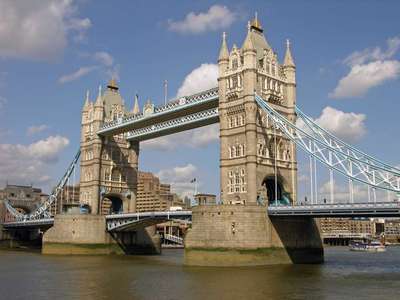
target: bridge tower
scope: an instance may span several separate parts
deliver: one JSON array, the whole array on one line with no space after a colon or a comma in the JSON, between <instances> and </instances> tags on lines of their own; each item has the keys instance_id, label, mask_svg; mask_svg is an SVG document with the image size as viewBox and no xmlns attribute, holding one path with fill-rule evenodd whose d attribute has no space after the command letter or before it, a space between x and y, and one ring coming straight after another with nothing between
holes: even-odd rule
<instances>
[{"instance_id":1,"label":"bridge tower","mask_svg":"<svg viewBox=\"0 0 400 300\"><path fill-rule=\"evenodd\" d=\"M95 103L91 102L88 94L82 111L81 136L80 203L90 205L92 214L99 214L103 215L122 211L125 212L135 212L135 207L137 181L139 146L138 142L127 142L123 134L110 137L101 137L97 135L97 131L104 122L116 121L125 116L126 112L124 102L119 92L119 88L113 78L107 86L106 92L102 93L101 86Z\"/></svg>"},{"instance_id":2,"label":"bridge tower","mask_svg":"<svg viewBox=\"0 0 400 300\"><path fill-rule=\"evenodd\" d=\"M257 202L291 201L296 198L297 163L295 155L296 151L294 144L276 131L263 112L257 106L254 96L255 92L274 105L277 110L293 121L295 120L294 106L296 98L295 66L288 43L284 63L281 65L276 54L266 40L260 23L256 17L248 26L248 33L241 49L234 46L229 54L224 34L218 62L219 68L219 92L220 134L221 141L220 158L221 198L224 204L253 204Z\"/></svg>"},{"instance_id":3,"label":"bridge tower","mask_svg":"<svg viewBox=\"0 0 400 300\"><path fill-rule=\"evenodd\" d=\"M289 42L286 43L286 53L282 64L280 64L277 55L267 41L264 35L262 26L256 16L248 25L246 37L240 49L235 44L229 52L224 32L218 60L219 72L218 82L219 92L220 146L220 177L222 205L208 206L199 206L193 209L193 224L185 239L185 263L191 265L244 265L286 263L314 263L323 261L323 250L317 227L312 219L274 219L267 216L266 209L267 205L291 204L297 198L297 165L295 145L278 130L258 106L255 100L255 92L271 104L274 108L291 121L295 123L296 83L296 67L292 56Z\"/></svg>"}]
</instances>

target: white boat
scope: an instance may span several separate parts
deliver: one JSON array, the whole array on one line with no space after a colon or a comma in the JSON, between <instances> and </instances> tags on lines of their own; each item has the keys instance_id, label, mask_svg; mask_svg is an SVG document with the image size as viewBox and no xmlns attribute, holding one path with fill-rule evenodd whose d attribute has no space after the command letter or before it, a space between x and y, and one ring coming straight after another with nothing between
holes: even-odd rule
<instances>
[{"instance_id":1,"label":"white boat","mask_svg":"<svg viewBox=\"0 0 400 300\"><path fill-rule=\"evenodd\" d=\"M362 241L350 241L349 245L350 251L370 252L382 252L386 251L386 246L378 241L366 241L368 242Z\"/></svg>"}]
</instances>

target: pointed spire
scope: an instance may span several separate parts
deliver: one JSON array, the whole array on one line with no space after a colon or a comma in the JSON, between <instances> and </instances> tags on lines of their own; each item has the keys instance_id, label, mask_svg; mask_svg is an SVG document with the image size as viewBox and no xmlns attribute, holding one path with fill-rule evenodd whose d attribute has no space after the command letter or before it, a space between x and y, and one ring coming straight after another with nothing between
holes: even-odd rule
<instances>
[{"instance_id":1,"label":"pointed spire","mask_svg":"<svg viewBox=\"0 0 400 300\"><path fill-rule=\"evenodd\" d=\"M245 40L243 44L242 49L243 51L254 50L255 50L253 43L251 39L251 29L250 20L248 23L248 32Z\"/></svg>"},{"instance_id":2,"label":"pointed spire","mask_svg":"<svg viewBox=\"0 0 400 300\"><path fill-rule=\"evenodd\" d=\"M138 94L135 94L134 103L133 112L132 110L133 114L137 114L141 112L140 111L138 100Z\"/></svg>"},{"instance_id":3,"label":"pointed spire","mask_svg":"<svg viewBox=\"0 0 400 300\"><path fill-rule=\"evenodd\" d=\"M295 67L294 59L293 59L290 48L290 42L288 38L286 41L286 51L284 59L284 65L287 66Z\"/></svg>"},{"instance_id":4,"label":"pointed spire","mask_svg":"<svg viewBox=\"0 0 400 300\"><path fill-rule=\"evenodd\" d=\"M252 28L258 31L262 32L263 30L261 24L258 19L258 15L256 11L255 13L255 16L251 23L251 28Z\"/></svg>"},{"instance_id":5,"label":"pointed spire","mask_svg":"<svg viewBox=\"0 0 400 300\"><path fill-rule=\"evenodd\" d=\"M98 92L98 97L97 97L95 105L103 105L102 96L102 87L103 86L99 85Z\"/></svg>"},{"instance_id":6,"label":"pointed spire","mask_svg":"<svg viewBox=\"0 0 400 300\"><path fill-rule=\"evenodd\" d=\"M89 90L87 90L86 95L85 104L84 102L84 107L90 106L89 105L89 101L90 103L89 96Z\"/></svg>"},{"instance_id":7,"label":"pointed spire","mask_svg":"<svg viewBox=\"0 0 400 300\"><path fill-rule=\"evenodd\" d=\"M227 33L223 32L222 39L222 43L219 55L219 60L228 60L229 58L229 53L226 41L226 34Z\"/></svg>"}]
</instances>

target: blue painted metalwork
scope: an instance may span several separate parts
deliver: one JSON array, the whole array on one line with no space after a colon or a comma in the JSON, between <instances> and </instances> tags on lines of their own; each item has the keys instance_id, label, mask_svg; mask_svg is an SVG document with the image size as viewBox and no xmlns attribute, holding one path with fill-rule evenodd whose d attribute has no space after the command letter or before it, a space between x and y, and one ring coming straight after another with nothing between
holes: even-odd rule
<instances>
[{"instance_id":1,"label":"blue painted metalwork","mask_svg":"<svg viewBox=\"0 0 400 300\"><path fill-rule=\"evenodd\" d=\"M146 226L164 222L170 220L182 220L187 222L191 222L192 211L160 211L158 212L147 212L133 213L123 214L107 215L106 218L107 230L110 232L122 231L127 230L136 226L146 227Z\"/></svg>"},{"instance_id":2,"label":"blue painted metalwork","mask_svg":"<svg viewBox=\"0 0 400 300\"><path fill-rule=\"evenodd\" d=\"M396 202L383 202L381 203L362 203L340 204L335 204L303 205L273 206L268 206L267 211L269 216L278 217L292 217L296 216L301 217L353 217L400 217L400 203Z\"/></svg>"},{"instance_id":3,"label":"blue painted metalwork","mask_svg":"<svg viewBox=\"0 0 400 300\"><path fill-rule=\"evenodd\" d=\"M292 123L277 111L266 101L256 94L255 97L257 103L274 123L278 129L293 142L307 153L317 159L328 167L342 174L351 180L354 180L372 187L397 193L400 193L400 174L397 168L392 167L388 164L378 163L379 161L369 156L368 157L359 155L361 151L355 149L354 147L346 148L346 144L332 134L324 134L316 124L309 118L306 119L304 113L297 116L306 123L308 127L304 129Z\"/></svg>"},{"instance_id":4,"label":"blue painted metalwork","mask_svg":"<svg viewBox=\"0 0 400 300\"><path fill-rule=\"evenodd\" d=\"M150 114L146 115L142 113L127 116L102 125L100 129L97 133L99 135L112 135L118 132L123 132L129 130L124 128L135 127L139 122L149 121L154 118L171 116L179 112L183 112L190 109L203 106L208 103L214 106L218 106L218 88L214 88L209 90L203 91L199 93L181 98L170 102L165 105L160 106L154 108L154 112Z\"/></svg>"},{"instance_id":5,"label":"blue painted metalwork","mask_svg":"<svg viewBox=\"0 0 400 300\"><path fill-rule=\"evenodd\" d=\"M188 115L163 122L158 123L154 125L140 128L135 130L129 131L126 136L127 140L144 140L171 133L175 133L181 131L206 125L219 122L218 108L214 108L207 110L198 112Z\"/></svg>"},{"instance_id":6,"label":"blue painted metalwork","mask_svg":"<svg viewBox=\"0 0 400 300\"><path fill-rule=\"evenodd\" d=\"M22 214L17 211L12 207L8 201L4 201L9 212L15 217L17 221L25 221L46 218L50 217L49 212L50 207L55 201L67 182L71 175L78 162L81 153L79 149L64 175L54 189L47 199L34 211L29 214Z\"/></svg>"}]
</instances>

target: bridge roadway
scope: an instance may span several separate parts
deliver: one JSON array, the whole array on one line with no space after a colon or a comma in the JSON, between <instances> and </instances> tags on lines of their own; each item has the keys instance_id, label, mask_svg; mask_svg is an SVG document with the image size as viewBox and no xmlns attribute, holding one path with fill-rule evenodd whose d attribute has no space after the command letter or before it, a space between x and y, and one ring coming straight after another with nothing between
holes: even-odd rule
<instances>
[{"instance_id":1,"label":"bridge roadway","mask_svg":"<svg viewBox=\"0 0 400 300\"><path fill-rule=\"evenodd\" d=\"M288 206L269 206L266 211L270 217L310 217L314 218L329 217L333 218L346 217L400 217L400 202L381 202L377 203L329 204L302 205ZM106 221L107 231L112 232L133 231L142 228L171 220L178 220L189 223L191 222L192 211L160 211L158 212L146 212L106 215ZM6 229L31 228L39 228L50 227L54 224L54 219L50 218L42 219L3 223L3 227Z\"/></svg>"}]
</instances>

